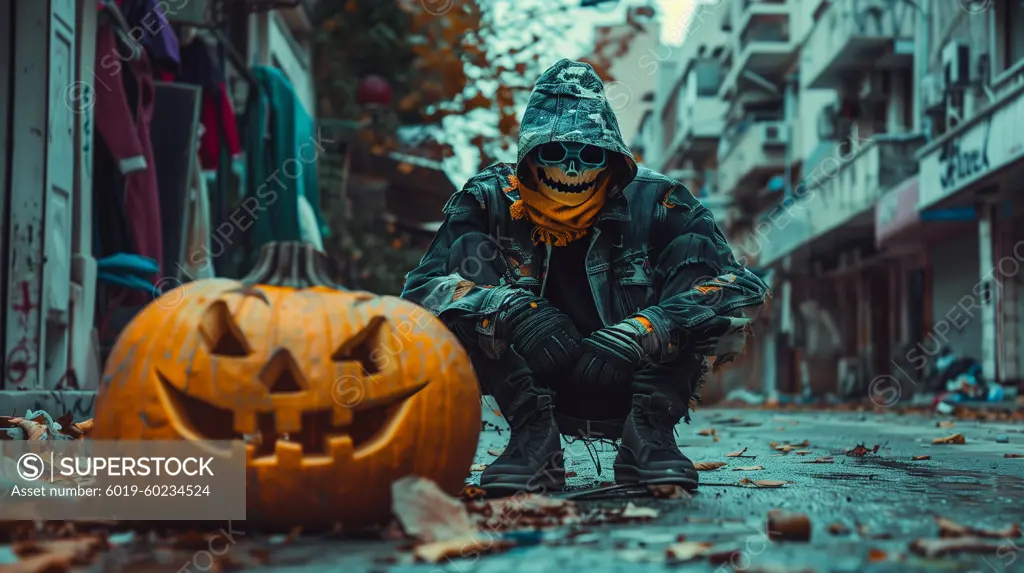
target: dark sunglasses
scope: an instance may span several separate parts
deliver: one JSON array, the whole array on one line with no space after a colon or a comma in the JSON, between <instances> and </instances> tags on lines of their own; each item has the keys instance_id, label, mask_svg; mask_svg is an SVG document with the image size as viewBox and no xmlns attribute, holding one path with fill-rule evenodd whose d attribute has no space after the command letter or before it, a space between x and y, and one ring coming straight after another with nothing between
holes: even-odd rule
<instances>
[{"instance_id":1,"label":"dark sunglasses","mask_svg":"<svg viewBox=\"0 0 1024 573\"><path fill-rule=\"evenodd\" d=\"M538 146L537 157L544 164L555 164L578 158L581 163L596 166L602 165L606 158L606 149L597 146L570 142L552 142Z\"/></svg>"}]
</instances>

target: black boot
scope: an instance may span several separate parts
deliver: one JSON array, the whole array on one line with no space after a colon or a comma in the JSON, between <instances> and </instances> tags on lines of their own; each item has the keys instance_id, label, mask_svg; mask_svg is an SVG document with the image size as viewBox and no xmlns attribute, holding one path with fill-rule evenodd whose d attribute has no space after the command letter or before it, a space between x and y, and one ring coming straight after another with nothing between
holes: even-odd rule
<instances>
[{"instance_id":1,"label":"black boot","mask_svg":"<svg viewBox=\"0 0 1024 573\"><path fill-rule=\"evenodd\" d=\"M621 443L614 464L615 479L617 484L655 483L679 485L688 490L697 489L698 476L693 464L679 449L675 441L674 429L683 415L685 409L663 396L638 394L633 396L632 408L624 427Z\"/></svg>"},{"instance_id":2,"label":"black boot","mask_svg":"<svg viewBox=\"0 0 1024 573\"><path fill-rule=\"evenodd\" d=\"M564 488L565 476L561 435L555 421L552 396L545 394L525 394L517 403L512 411L503 413L511 428L510 441L503 453L482 472L480 486L490 494L523 491L542 494L551 491L559 491Z\"/></svg>"}]
</instances>

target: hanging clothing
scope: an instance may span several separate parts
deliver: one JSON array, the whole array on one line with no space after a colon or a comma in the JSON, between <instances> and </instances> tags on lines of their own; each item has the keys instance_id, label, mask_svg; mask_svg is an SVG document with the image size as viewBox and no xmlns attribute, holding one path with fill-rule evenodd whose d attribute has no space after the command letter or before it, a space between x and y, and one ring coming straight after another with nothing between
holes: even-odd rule
<instances>
[{"instance_id":1,"label":"hanging clothing","mask_svg":"<svg viewBox=\"0 0 1024 573\"><path fill-rule=\"evenodd\" d=\"M138 60L125 62L123 66L115 68L101 66L101 58L118 50L116 36L111 27L105 25L98 28L96 50L96 82L94 115L97 131L124 178L123 203L135 253L156 260L159 269L163 269L161 225L158 188L149 131L155 97L152 71L146 54L142 53Z\"/></svg>"},{"instance_id":2,"label":"hanging clothing","mask_svg":"<svg viewBox=\"0 0 1024 573\"><path fill-rule=\"evenodd\" d=\"M235 111L230 101L223 74L210 47L202 40L195 38L181 48L181 70L177 77L178 81L202 87L203 95L200 120L205 132L200 140L200 163L203 169L216 169L219 163L221 148L225 147L230 157L238 155L241 151L240 140Z\"/></svg>"},{"instance_id":3,"label":"hanging clothing","mask_svg":"<svg viewBox=\"0 0 1024 573\"><path fill-rule=\"evenodd\" d=\"M306 225L306 234L313 244L321 244L324 228L322 216L319 212L319 193L316 166L317 160L322 151L315 132L314 121L306 112L288 79L277 69L266 66L257 66L252 70L259 84L259 96L254 100L256 113L249 128L247 149L255 167L248 182L248 196L259 199L261 207L268 209L267 216L256 218L250 229L249 254L251 259L255 257L263 245L271 241L304 240L300 200L305 198L313 217L305 217L316 221L315 232Z\"/></svg>"},{"instance_id":4,"label":"hanging clothing","mask_svg":"<svg viewBox=\"0 0 1024 573\"><path fill-rule=\"evenodd\" d=\"M206 178L197 167L193 172L190 200L189 218L187 226L186 247L186 257L182 264L186 275L192 279L197 280L215 277L214 264L211 253L211 224L209 194Z\"/></svg>"},{"instance_id":5,"label":"hanging clothing","mask_svg":"<svg viewBox=\"0 0 1024 573\"><path fill-rule=\"evenodd\" d=\"M180 55L178 39L166 15L167 2L158 0L118 0L118 5L133 33L147 52L153 68L158 72L175 72L179 69Z\"/></svg>"}]
</instances>

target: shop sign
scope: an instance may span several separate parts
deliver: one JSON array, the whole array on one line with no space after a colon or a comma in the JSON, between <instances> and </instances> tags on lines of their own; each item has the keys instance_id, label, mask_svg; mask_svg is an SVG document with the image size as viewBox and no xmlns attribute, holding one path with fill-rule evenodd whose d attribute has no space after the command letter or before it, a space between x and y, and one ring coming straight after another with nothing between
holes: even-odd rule
<instances>
[{"instance_id":1,"label":"shop sign","mask_svg":"<svg viewBox=\"0 0 1024 573\"><path fill-rule=\"evenodd\" d=\"M969 186L984 177L1020 158L1024 149L1024 90L1013 98L993 111L985 112L987 116L937 147L921 158L920 175L919 209L923 210Z\"/></svg>"}]
</instances>

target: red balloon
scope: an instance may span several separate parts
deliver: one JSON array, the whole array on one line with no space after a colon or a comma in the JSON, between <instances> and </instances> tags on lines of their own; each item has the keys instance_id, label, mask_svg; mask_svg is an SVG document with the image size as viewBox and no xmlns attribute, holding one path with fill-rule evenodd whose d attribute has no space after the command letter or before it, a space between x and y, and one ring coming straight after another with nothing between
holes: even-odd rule
<instances>
[{"instance_id":1,"label":"red balloon","mask_svg":"<svg viewBox=\"0 0 1024 573\"><path fill-rule=\"evenodd\" d=\"M369 75L360 80L356 92L356 99L360 105L380 105L385 106L390 105L393 101L393 90L389 82L382 77L375 75Z\"/></svg>"}]
</instances>

